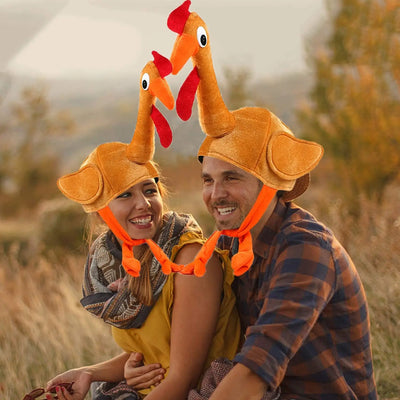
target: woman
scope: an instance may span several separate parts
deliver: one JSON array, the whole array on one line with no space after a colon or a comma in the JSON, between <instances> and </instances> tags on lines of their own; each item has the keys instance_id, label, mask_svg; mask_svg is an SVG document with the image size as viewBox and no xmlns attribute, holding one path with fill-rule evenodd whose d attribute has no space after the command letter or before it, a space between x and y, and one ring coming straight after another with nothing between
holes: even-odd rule
<instances>
[{"instance_id":1,"label":"woman","mask_svg":"<svg viewBox=\"0 0 400 400\"><path fill-rule=\"evenodd\" d=\"M239 342L240 326L230 285L234 277L224 253L213 253L212 257L204 256L204 239L200 228L191 216L164 211L163 190L156 165L152 162L155 126L162 142L168 144L172 138L169 126L154 105L156 96L173 108L173 99L163 77L172 70L169 61L153 51L154 60L148 63L142 71L138 118L131 144L116 142L101 144L88 157L77 172L64 176L58 180L58 186L65 196L81 204L86 212L100 215L110 229L98 237L91 247L85 268L84 296L81 302L86 309L111 325L114 339L124 352L113 359L94 365L74 369L61 374L49 381L47 390L58 385L57 397L62 400L83 400L93 382L102 382L93 393L94 399L139 399L145 396L147 400L186 399L189 390L197 385L203 372L213 360L219 357L233 358ZM60 384L73 382L71 394ZM189 274L193 272L202 275L206 271L200 278ZM207 259L207 269L203 267Z\"/></svg>"},{"instance_id":2,"label":"woman","mask_svg":"<svg viewBox=\"0 0 400 400\"><path fill-rule=\"evenodd\" d=\"M165 275L160 264L151 253L146 242L132 247L134 258L140 261L140 276L132 276L120 265L125 263L122 249L126 244L120 234L121 229L133 240L153 239L169 258L177 264L185 265L193 260L204 241L200 228L190 215L164 211L163 190L155 164L151 160L142 165L131 161L126 157L128 145L116 142L100 145L89 156L78 172L62 177L57 184L66 196L82 203L82 198L93 198L83 204L86 211L99 212L104 218L104 209L109 210L115 219L106 219L111 229L100 235L92 245L85 268L84 296L81 302L87 310L100 317L112 326L113 337L125 352L115 358L99 364L74 369L57 376L48 383L48 387L67 382L73 382L73 394L58 392L58 398L64 400L84 400L92 382L109 382L97 388L95 398L136 399L145 395L147 400L162 399L185 399L190 389L196 386L202 373L209 365L212 360L222 356L232 358L237 348L239 337L239 324L230 287L233 276L230 268L225 268L225 254L214 254L208 262L205 275L201 277L176 273ZM142 380L129 387L124 381L124 368L141 364L141 355L136 353L143 354L143 372L150 371ZM86 191L99 192L96 181L102 181L101 193L97 198Z\"/></svg>"}]
</instances>

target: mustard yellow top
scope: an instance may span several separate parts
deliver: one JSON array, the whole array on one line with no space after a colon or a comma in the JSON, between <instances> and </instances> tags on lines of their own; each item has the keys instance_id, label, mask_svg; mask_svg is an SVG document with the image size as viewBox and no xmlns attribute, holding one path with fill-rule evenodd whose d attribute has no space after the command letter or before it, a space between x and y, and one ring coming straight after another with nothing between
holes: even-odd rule
<instances>
[{"instance_id":1,"label":"mustard yellow top","mask_svg":"<svg viewBox=\"0 0 400 400\"><path fill-rule=\"evenodd\" d=\"M168 374L170 363L170 342L171 320L174 296L174 274L170 274L163 288L162 293L143 324L140 328L122 329L112 326L112 332L115 342L126 352L141 352L144 357L144 364L160 363ZM203 372L209 367L212 361L220 357L233 358L237 351L240 338L240 323L235 304L235 298L231 288L231 284L233 280L233 272L229 265L229 260L227 253L216 249L220 257L224 272L223 296L220 308L219 316L214 337L206 361ZM204 242L196 235L189 232L181 236L179 244L172 249L171 259L174 260L179 250L186 244ZM152 388L139 391L144 395L148 394Z\"/></svg>"}]
</instances>

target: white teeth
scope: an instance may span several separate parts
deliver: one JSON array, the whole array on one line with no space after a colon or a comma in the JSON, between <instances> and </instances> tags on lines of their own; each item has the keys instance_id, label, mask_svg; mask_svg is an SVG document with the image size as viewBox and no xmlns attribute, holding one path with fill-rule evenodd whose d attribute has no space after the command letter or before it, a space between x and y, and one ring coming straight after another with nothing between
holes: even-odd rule
<instances>
[{"instance_id":1,"label":"white teeth","mask_svg":"<svg viewBox=\"0 0 400 400\"><path fill-rule=\"evenodd\" d=\"M144 225L150 223L152 219L150 215L149 217L143 218L139 218L130 220L131 223L135 224L139 224Z\"/></svg>"},{"instance_id":2,"label":"white teeth","mask_svg":"<svg viewBox=\"0 0 400 400\"><path fill-rule=\"evenodd\" d=\"M233 207L226 207L222 208L217 208L219 214L222 215L226 215L231 213L237 208Z\"/></svg>"}]
</instances>

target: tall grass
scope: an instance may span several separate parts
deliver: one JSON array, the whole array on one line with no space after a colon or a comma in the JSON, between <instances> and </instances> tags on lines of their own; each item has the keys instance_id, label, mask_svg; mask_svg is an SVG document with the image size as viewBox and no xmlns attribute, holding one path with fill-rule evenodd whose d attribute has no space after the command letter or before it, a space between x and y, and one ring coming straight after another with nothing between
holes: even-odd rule
<instances>
[{"instance_id":1,"label":"tall grass","mask_svg":"<svg viewBox=\"0 0 400 400\"><path fill-rule=\"evenodd\" d=\"M386 195L381 203L377 204L366 199L361 199L360 216L356 219L344 212L339 199L330 198L322 188L312 191L305 197L305 205L330 227L349 253L354 262L362 280L366 293L370 312L373 358L375 373L375 377L381 399L400 399L400 267L400 192L398 186L387 188Z\"/></svg>"},{"instance_id":2,"label":"tall grass","mask_svg":"<svg viewBox=\"0 0 400 400\"><path fill-rule=\"evenodd\" d=\"M111 338L108 326L88 314L79 304L84 255L66 254L51 261L34 253L20 261L22 249L17 241L0 252L0 296L2 303L0 310L0 399L18 400L34 387L45 385L47 380L66 369L106 359L119 353ZM397 187L391 189L379 207L364 199L362 203L361 217L356 221L342 211L339 201L326 196L323 189L313 188L300 199L299 203L309 209L332 229L349 252L361 276L369 302L375 375L381 400L400 398L400 265L400 194ZM188 190L186 182L185 188L175 187L173 191L173 207L185 210ZM198 195L198 200L193 199L190 209L197 218L204 216L205 210ZM204 222L207 233L213 230L211 221L205 217Z\"/></svg>"},{"instance_id":3,"label":"tall grass","mask_svg":"<svg viewBox=\"0 0 400 400\"><path fill-rule=\"evenodd\" d=\"M110 337L109 329L102 323L87 313L79 304L82 267L84 261L83 257L66 257L56 265L42 257L33 259L28 265L22 267L14 261L18 256L11 254L0 254L0 297L3 303L0 312L0 399L19 400L33 388L43 387L50 378L67 369L99 361L118 354L118 350Z\"/></svg>"}]
</instances>

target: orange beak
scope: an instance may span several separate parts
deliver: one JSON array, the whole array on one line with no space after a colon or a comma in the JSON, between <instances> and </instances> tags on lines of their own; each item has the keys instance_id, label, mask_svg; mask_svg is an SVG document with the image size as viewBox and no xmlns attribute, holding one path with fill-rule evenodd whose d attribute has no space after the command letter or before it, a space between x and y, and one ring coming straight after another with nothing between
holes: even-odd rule
<instances>
[{"instance_id":1,"label":"orange beak","mask_svg":"<svg viewBox=\"0 0 400 400\"><path fill-rule=\"evenodd\" d=\"M172 110L174 106L174 98L171 91L169 86L165 79L164 79L160 77L150 83L150 85L149 90L152 95L157 97L169 110Z\"/></svg>"},{"instance_id":2,"label":"orange beak","mask_svg":"<svg viewBox=\"0 0 400 400\"><path fill-rule=\"evenodd\" d=\"M198 44L197 39L190 35L183 33L176 39L172 53L170 59L172 66L172 74L176 75L182 68L186 64L187 60L198 52L199 48Z\"/></svg>"}]
</instances>

